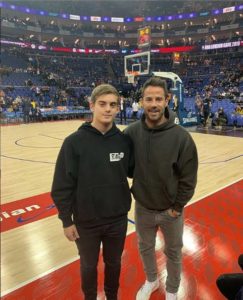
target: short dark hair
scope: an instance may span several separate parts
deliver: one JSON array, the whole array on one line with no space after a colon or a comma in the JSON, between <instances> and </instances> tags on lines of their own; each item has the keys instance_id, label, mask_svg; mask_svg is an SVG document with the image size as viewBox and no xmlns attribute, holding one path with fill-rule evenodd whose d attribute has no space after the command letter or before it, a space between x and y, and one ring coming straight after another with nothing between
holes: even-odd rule
<instances>
[{"instance_id":1,"label":"short dark hair","mask_svg":"<svg viewBox=\"0 0 243 300\"><path fill-rule=\"evenodd\" d=\"M144 92L147 87L149 86L160 87L164 89L165 96L167 99L168 95L168 92L167 85L166 81L162 79L159 77L154 76L154 77L149 78L144 84L141 90L141 94L143 98L144 94Z\"/></svg>"},{"instance_id":2,"label":"short dark hair","mask_svg":"<svg viewBox=\"0 0 243 300\"><path fill-rule=\"evenodd\" d=\"M94 88L91 95L91 100L89 100L93 103L95 103L98 97L102 95L111 94L115 95L117 98L118 104L120 100L120 96L116 88L109 84L101 84Z\"/></svg>"}]
</instances>

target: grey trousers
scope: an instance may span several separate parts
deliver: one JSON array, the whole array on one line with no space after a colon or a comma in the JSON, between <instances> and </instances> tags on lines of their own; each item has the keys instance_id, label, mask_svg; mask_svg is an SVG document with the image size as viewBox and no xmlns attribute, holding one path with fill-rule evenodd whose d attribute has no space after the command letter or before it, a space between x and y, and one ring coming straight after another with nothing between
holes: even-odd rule
<instances>
[{"instance_id":1,"label":"grey trousers","mask_svg":"<svg viewBox=\"0 0 243 300\"><path fill-rule=\"evenodd\" d=\"M167 210L162 212L150 210L147 209L142 206L136 201L135 208L135 222L139 249L146 275L148 281L153 281L157 279L158 275L155 251L155 244L157 231L159 227L163 234L165 243L164 252L167 258L166 267L167 271L166 286L166 291L172 293L177 293L180 283L182 259L182 251L183 243L182 238L184 221L183 214L180 216L175 218L170 216Z\"/></svg>"}]
</instances>

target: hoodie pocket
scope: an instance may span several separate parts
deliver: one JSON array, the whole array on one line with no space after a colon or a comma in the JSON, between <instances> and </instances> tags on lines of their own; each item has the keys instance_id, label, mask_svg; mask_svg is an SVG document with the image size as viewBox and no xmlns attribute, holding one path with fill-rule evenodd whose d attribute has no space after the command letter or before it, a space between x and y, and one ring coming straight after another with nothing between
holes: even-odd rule
<instances>
[{"instance_id":1,"label":"hoodie pocket","mask_svg":"<svg viewBox=\"0 0 243 300\"><path fill-rule=\"evenodd\" d=\"M130 210L131 204L131 196L128 183L127 182L123 182L117 184L96 186L88 188L83 188L78 191L78 195L76 203L75 203L73 212L74 214L75 220L83 222L92 220L97 219L104 218L126 214Z\"/></svg>"},{"instance_id":2,"label":"hoodie pocket","mask_svg":"<svg viewBox=\"0 0 243 300\"><path fill-rule=\"evenodd\" d=\"M95 211L97 216L101 218L105 217L114 216L125 214L130 210L131 202L131 196L128 184L127 182L122 182L122 183L110 185L106 185L93 187L92 192L92 200Z\"/></svg>"},{"instance_id":3,"label":"hoodie pocket","mask_svg":"<svg viewBox=\"0 0 243 300\"><path fill-rule=\"evenodd\" d=\"M134 180L132 188L132 192L134 196L134 198L144 205L146 207L153 209L157 209L159 210L170 207L173 203L169 195L165 186L163 185L156 185L143 183L137 180Z\"/></svg>"}]
</instances>

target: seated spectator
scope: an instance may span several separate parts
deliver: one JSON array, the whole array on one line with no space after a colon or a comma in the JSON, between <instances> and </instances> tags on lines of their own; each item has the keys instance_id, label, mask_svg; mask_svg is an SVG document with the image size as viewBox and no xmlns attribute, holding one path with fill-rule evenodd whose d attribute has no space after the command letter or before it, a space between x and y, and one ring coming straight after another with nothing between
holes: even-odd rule
<instances>
[{"instance_id":1,"label":"seated spectator","mask_svg":"<svg viewBox=\"0 0 243 300\"><path fill-rule=\"evenodd\" d=\"M226 274L223 274L218 277L216 281L217 286L221 293L229 300L242 300L243 294L243 273L230 273ZM242 270L243 270L243 254L241 254L238 259L238 263Z\"/></svg>"},{"instance_id":2,"label":"seated spectator","mask_svg":"<svg viewBox=\"0 0 243 300\"><path fill-rule=\"evenodd\" d=\"M238 115L242 115L243 113L243 108L238 104L235 109L235 112L234 113Z\"/></svg>"},{"instance_id":3,"label":"seated spectator","mask_svg":"<svg viewBox=\"0 0 243 300\"><path fill-rule=\"evenodd\" d=\"M53 100L50 100L48 104L50 108L53 108L54 107L54 103Z\"/></svg>"},{"instance_id":4,"label":"seated spectator","mask_svg":"<svg viewBox=\"0 0 243 300\"><path fill-rule=\"evenodd\" d=\"M25 85L31 87L33 84L31 80L32 79L29 79L25 81Z\"/></svg>"},{"instance_id":5,"label":"seated spectator","mask_svg":"<svg viewBox=\"0 0 243 300\"><path fill-rule=\"evenodd\" d=\"M221 106L218 110L218 112L216 112L213 118L212 122L212 126L223 126L227 125L228 121L227 115L225 113L222 107Z\"/></svg>"},{"instance_id":6,"label":"seated spectator","mask_svg":"<svg viewBox=\"0 0 243 300\"><path fill-rule=\"evenodd\" d=\"M0 107L3 108L4 108L6 103L5 102L5 94L3 90L0 90Z\"/></svg>"},{"instance_id":7,"label":"seated spectator","mask_svg":"<svg viewBox=\"0 0 243 300\"><path fill-rule=\"evenodd\" d=\"M12 110L15 114L16 116L17 112L18 110L19 112L19 104L15 99L12 103Z\"/></svg>"}]
</instances>

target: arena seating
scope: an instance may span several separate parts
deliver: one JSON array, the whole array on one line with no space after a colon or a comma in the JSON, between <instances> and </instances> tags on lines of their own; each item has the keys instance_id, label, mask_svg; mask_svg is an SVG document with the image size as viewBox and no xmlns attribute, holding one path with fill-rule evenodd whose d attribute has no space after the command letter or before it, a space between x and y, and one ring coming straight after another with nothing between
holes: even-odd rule
<instances>
[{"instance_id":1,"label":"arena seating","mask_svg":"<svg viewBox=\"0 0 243 300\"><path fill-rule=\"evenodd\" d=\"M11 109L12 105L17 96L23 99L27 98L35 100L38 106L45 108L49 106L50 101L53 101L53 113L48 112L43 114L43 118L47 120L55 119L59 113L59 119L76 117L72 110L76 106L86 108L82 105L85 98L87 108L87 99L90 95L93 87L100 83L105 82L113 84L121 93L126 95L128 99L127 118L132 118L132 112L131 105L132 97L137 97L139 88L147 77L145 76L138 79L135 84L130 84L125 81L123 76L124 68L124 60L123 56L119 55L111 57L95 56L96 57L69 55L55 55L32 52L27 53L24 49L3 49L2 57L3 65L5 72L2 77L2 83L0 88L5 92L6 104L2 107L8 122L13 122L15 117L17 122L21 119L22 113L22 109L21 105L17 105L17 110L12 114ZM233 125L242 126L242 118L233 114L236 106L236 100L243 90L243 83L239 81L240 75L238 67L243 62L239 55L227 55L218 53L218 55L199 55L192 54L184 59L179 69L173 65L173 61L169 55L160 56L156 55L151 59L151 69L155 71L173 71L179 74L183 81L185 90L184 105L185 112L195 112L195 96L198 92L203 98L205 93L205 88L210 88L212 97L212 106L211 110L213 114L222 106L228 117L229 125ZM55 111L55 107L59 105L64 105L68 107L70 111L60 115L60 111ZM140 110L137 117L141 117L142 110ZM40 93L35 92L37 87L40 89ZM60 96L60 92L64 92L65 96ZM45 93L41 90L46 87Z\"/></svg>"}]
</instances>

